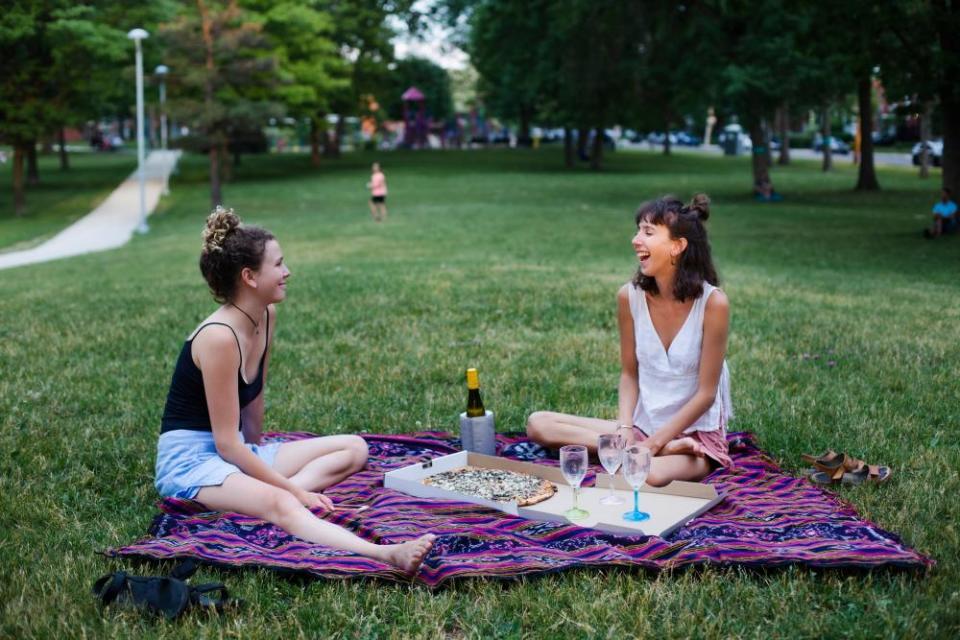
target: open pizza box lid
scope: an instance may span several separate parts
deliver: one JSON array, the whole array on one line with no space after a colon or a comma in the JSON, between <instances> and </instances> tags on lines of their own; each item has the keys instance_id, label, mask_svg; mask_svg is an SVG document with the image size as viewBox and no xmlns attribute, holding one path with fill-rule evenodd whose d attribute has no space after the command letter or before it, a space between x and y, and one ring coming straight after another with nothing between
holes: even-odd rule
<instances>
[{"instance_id":1,"label":"open pizza box lid","mask_svg":"<svg viewBox=\"0 0 960 640\"><path fill-rule=\"evenodd\" d=\"M598 486L581 488L580 506L590 512L588 518L574 522L567 520L563 513L572 507L573 491L564 478L559 468L462 451L391 471L385 474L384 486L413 496L466 502L486 506L513 515L535 520L562 522L618 534L666 536L693 518L707 511L723 499L724 494L718 494L713 486L699 483L675 481L664 487L643 486L640 491L640 509L650 514L650 519L635 523L623 519L623 513L633 508L633 492L620 473L614 479L615 492L624 500L623 504L610 506L601 504L599 500L608 494L609 474L598 474ZM461 468L466 466L513 471L530 474L553 482L557 487L557 492L550 498L531 506L519 507L515 501L500 502L463 494L423 484L423 480L436 474Z\"/></svg>"}]
</instances>

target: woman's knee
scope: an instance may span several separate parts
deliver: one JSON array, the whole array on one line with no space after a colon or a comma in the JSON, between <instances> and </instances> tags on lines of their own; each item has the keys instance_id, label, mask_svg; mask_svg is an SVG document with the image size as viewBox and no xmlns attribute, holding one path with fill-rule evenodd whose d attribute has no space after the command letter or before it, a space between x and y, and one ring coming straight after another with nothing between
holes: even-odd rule
<instances>
[{"instance_id":1,"label":"woman's knee","mask_svg":"<svg viewBox=\"0 0 960 640\"><path fill-rule=\"evenodd\" d=\"M294 495L287 491L278 488L270 493L268 508L264 518L278 525L282 528L286 529L292 519L298 516L303 507Z\"/></svg>"},{"instance_id":2,"label":"woman's knee","mask_svg":"<svg viewBox=\"0 0 960 640\"><path fill-rule=\"evenodd\" d=\"M646 479L646 484L655 487L661 487L665 486L671 482L673 478L672 478L667 474L655 469L651 469Z\"/></svg>"},{"instance_id":3,"label":"woman's knee","mask_svg":"<svg viewBox=\"0 0 960 640\"><path fill-rule=\"evenodd\" d=\"M365 467L369 456L369 448L365 440L361 436L350 435L347 445L347 449L351 455L351 467L355 470L359 470Z\"/></svg>"},{"instance_id":4,"label":"woman's knee","mask_svg":"<svg viewBox=\"0 0 960 640\"><path fill-rule=\"evenodd\" d=\"M537 442L543 442L548 436L550 429L550 425L552 421L552 413L545 411L538 411L528 415L526 430L528 437Z\"/></svg>"}]
</instances>

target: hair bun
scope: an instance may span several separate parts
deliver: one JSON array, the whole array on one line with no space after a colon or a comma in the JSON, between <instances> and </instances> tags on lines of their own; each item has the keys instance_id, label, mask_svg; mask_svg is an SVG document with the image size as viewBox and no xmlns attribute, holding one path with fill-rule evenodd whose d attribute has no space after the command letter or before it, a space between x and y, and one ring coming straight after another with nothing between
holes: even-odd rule
<instances>
[{"instance_id":1,"label":"hair bun","mask_svg":"<svg viewBox=\"0 0 960 640\"><path fill-rule=\"evenodd\" d=\"M220 204L215 209L208 217L202 235L203 245L201 250L205 253L220 252L227 237L230 233L240 226L241 222L239 217L233 213L233 209L225 209Z\"/></svg>"},{"instance_id":2,"label":"hair bun","mask_svg":"<svg viewBox=\"0 0 960 640\"><path fill-rule=\"evenodd\" d=\"M705 193L698 193L693 196L689 205L689 209L697 212L698 218L702 221L708 220L710 213L710 199Z\"/></svg>"}]
</instances>

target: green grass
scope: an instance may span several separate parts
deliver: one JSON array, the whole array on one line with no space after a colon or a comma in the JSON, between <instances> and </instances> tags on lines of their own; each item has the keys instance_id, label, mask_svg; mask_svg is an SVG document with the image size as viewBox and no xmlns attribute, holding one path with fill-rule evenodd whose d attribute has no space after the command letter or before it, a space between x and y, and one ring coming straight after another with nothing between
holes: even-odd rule
<instances>
[{"instance_id":1,"label":"green grass","mask_svg":"<svg viewBox=\"0 0 960 640\"><path fill-rule=\"evenodd\" d=\"M931 243L919 237L936 189L910 171L882 170L882 193L854 193L850 167L823 176L813 163L775 169L775 183L787 200L771 206L750 200L748 160L631 154L613 156L605 173L563 172L558 152L492 152L381 154L391 188L389 222L370 223L364 188L372 155L349 156L314 172L303 156L248 159L224 194L240 215L275 231L294 274L281 309L267 395L267 428L329 433L453 428L465 400L463 370L476 365L500 430L521 429L527 413L542 408L611 417L615 409L618 360L614 310L616 289L632 275L632 211L640 200L669 191L684 196L701 189L715 198L710 227L715 255L733 312L729 355L737 417L735 428L757 432L761 445L790 470L800 469L799 454L832 447L896 469L890 484L838 490L867 517L939 561L926 576L884 571L862 574L796 569L759 573L729 568L666 573L582 570L508 583L469 580L432 594L426 588L364 582L294 581L263 571L202 570L197 580L223 580L248 603L244 611L215 620L196 615L171 625L119 610L100 614L88 590L97 575L132 564L102 559L96 551L141 537L154 514L152 474L159 417L181 339L214 307L197 270L199 234L208 204L203 159L187 158L161 213L151 219L151 233L116 251L5 271L0 329L0 637L603 637L951 637L960 631L958 384L960 353L960 245L954 237Z\"/></svg>"},{"instance_id":2,"label":"green grass","mask_svg":"<svg viewBox=\"0 0 960 640\"><path fill-rule=\"evenodd\" d=\"M12 167L12 154L8 152L8 161L0 166L0 252L27 249L51 237L98 206L136 167L136 156L124 153L108 154L88 152L69 154L70 170L60 171L58 154L41 155L38 159L39 184L26 186L26 211L22 217L15 216L13 210Z\"/></svg>"}]
</instances>

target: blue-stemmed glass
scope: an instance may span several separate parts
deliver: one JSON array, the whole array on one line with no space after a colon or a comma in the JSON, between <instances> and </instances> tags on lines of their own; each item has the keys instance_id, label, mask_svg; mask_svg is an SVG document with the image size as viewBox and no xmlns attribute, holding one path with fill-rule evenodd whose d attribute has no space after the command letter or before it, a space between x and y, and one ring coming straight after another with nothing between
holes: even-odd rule
<instances>
[{"instance_id":1,"label":"blue-stemmed glass","mask_svg":"<svg viewBox=\"0 0 960 640\"><path fill-rule=\"evenodd\" d=\"M651 455L650 450L644 447L634 445L624 450L623 459L623 468L625 479L634 489L634 509L623 514L623 518L628 521L639 522L644 521L650 518L650 514L639 510L639 490L643 485L649 473L651 462Z\"/></svg>"},{"instance_id":2,"label":"blue-stemmed glass","mask_svg":"<svg viewBox=\"0 0 960 640\"><path fill-rule=\"evenodd\" d=\"M581 520L589 517L589 512L579 507L579 501L580 485L586 474L588 465L588 456L587 447L580 445L567 445L560 448L560 458L561 470L568 483L573 489L573 507L565 512L565 516L570 520Z\"/></svg>"}]
</instances>

